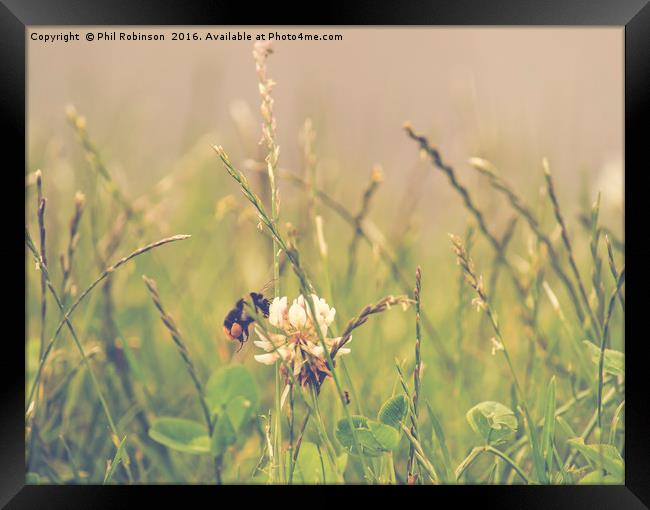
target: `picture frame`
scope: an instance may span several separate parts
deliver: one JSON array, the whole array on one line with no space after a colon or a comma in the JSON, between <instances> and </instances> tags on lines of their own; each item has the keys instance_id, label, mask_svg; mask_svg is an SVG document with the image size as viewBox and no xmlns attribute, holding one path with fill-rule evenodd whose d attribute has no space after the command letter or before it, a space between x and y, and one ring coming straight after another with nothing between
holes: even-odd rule
<instances>
[{"instance_id":1,"label":"picture frame","mask_svg":"<svg viewBox=\"0 0 650 510\"><path fill-rule=\"evenodd\" d=\"M532 487L450 486L412 489L432 505L439 493L420 491L442 491L455 502L472 502L510 508L650 508L650 425L647 397L650 386L644 372L648 352L641 323L641 308L649 299L641 294L645 289L643 236L644 208L642 203L648 190L647 134L650 126L648 111L650 84L650 6L646 0L604 1L568 1L500 0L489 2L462 0L423 3L411 0L397 4L386 1L348 3L330 2L314 6L314 10L267 5L254 8L248 5L208 1L178 2L170 0L122 2L62 0L56 2L4 0L0 3L0 59L3 71L0 79L5 155L10 155L5 170L7 196L13 199L24 182L25 153L26 59L26 31L28 27L43 25L236 25L240 26L337 25L392 25L415 26L429 25L554 26L618 26L625 32L625 125L625 235L627 242L626 263L633 276L629 286L631 311L626 317L626 414L625 486L543 486ZM193 486L118 487L112 486L25 486L24 404L25 394L24 364L10 360L24 359L24 345L19 342L19 332L5 337L5 348L10 347L3 357L2 414L0 421L0 504L10 508L112 508L133 503L134 493L182 503L190 492L200 492L215 504L226 501L220 490L243 494L256 493L265 498L280 487L253 487L249 488ZM19 257L18 223L13 219L18 205L6 200L6 259ZM341 491L358 490L351 487L291 487L308 498L312 489L335 494ZM24 281L13 270L10 286L5 295L21 295ZM403 493L397 497L408 497L408 487L391 487ZM377 487L378 495L389 487ZM7 314L6 322L11 323L13 315ZM364 491L372 492L376 488L364 487ZM19 307L17 298L10 305Z\"/></svg>"}]
</instances>

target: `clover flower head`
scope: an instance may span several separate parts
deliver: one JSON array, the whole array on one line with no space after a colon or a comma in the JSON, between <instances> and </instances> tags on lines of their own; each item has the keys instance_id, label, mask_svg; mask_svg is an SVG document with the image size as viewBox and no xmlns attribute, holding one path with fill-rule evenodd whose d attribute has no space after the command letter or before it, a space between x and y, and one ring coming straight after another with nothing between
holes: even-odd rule
<instances>
[{"instance_id":1,"label":"clover flower head","mask_svg":"<svg viewBox=\"0 0 650 510\"><path fill-rule=\"evenodd\" d=\"M270 365L281 359L281 371L288 385L294 378L303 386L311 385L318 391L325 378L331 374L327 361L327 357L319 338L319 330L329 351L337 346L337 354L349 354L350 348L338 347L341 337L332 338L327 334L336 314L335 308L329 306L325 300L312 293L309 299L313 300L314 314L312 315L310 303L301 294L289 304L287 297L277 297L270 303L268 322L276 331L265 331L257 325L256 330L259 339L253 343L266 352L254 356L257 362Z\"/></svg>"}]
</instances>

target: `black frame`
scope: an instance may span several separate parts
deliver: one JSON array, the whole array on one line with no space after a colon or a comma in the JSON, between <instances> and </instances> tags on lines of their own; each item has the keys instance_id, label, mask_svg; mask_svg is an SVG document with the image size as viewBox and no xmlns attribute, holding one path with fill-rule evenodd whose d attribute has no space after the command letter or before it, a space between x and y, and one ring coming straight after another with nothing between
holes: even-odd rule
<instances>
[{"instance_id":1,"label":"black frame","mask_svg":"<svg viewBox=\"0 0 650 510\"><path fill-rule=\"evenodd\" d=\"M109 3L89 0L30 1L2 0L0 7L0 58L2 73L0 81L0 105L5 129L3 154L9 187L18 191L24 185L25 149L25 71L26 27L37 25L270 25L313 24L484 25L601 25L625 27L625 208L628 212L625 226L627 272L632 271L631 313L626 315L627 339L626 430L626 463L625 486L571 486L529 487L449 486L432 490L454 491L455 502L468 497L479 498L479 504L494 502L500 506L534 508L646 508L650 503L650 421L645 397L650 387L643 373L645 337L628 330L636 321L645 296L647 302L647 270L643 270L641 237L632 235L641 222L634 213L643 211L641 200L647 199L649 160L644 137L650 130L649 110L650 84L650 7L647 0L557 0L552 2L537 0L448 0L422 5L415 0L399 2L368 0L354 4L331 1L321 5L319 11L304 11L294 5L291 10L269 3L256 9L247 2L226 5L219 1L201 0L190 3L171 0L114 0ZM11 361L14 353L7 353L0 357L4 382L0 387L3 414L0 423L0 504L15 508L61 508L111 507L133 501L134 492L140 494L153 488L141 486L137 488L82 486L25 486L24 431L24 367ZM24 264L18 221L9 221L4 232L11 232L8 251L20 264ZM175 487L157 486L156 494L167 499L175 497L187 504L187 490L216 490L210 486ZM24 283L15 270L13 278L5 296L21 295ZM17 359L24 355L24 346L15 335L5 335L3 345L18 350ZM221 494L205 493L215 503L223 501ZM7 217L12 218L20 205L10 204ZM232 486L216 489L232 491ZM328 492L342 489L327 487ZM294 487L290 491L309 489ZM397 490L425 490L401 488ZM17 299L12 306L19 307Z\"/></svg>"}]
</instances>

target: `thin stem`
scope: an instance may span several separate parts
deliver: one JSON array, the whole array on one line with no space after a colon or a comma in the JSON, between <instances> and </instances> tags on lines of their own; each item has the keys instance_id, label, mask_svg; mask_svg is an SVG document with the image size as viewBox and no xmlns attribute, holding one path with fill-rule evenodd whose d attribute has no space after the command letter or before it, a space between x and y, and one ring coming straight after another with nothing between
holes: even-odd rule
<instances>
[{"instance_id":1,"label":"thin stem","mask_svg":"<svg viewBox=\"0 0 650 510\"><path fill-rule=\"evenodd\" d=\"M464 473L475 461L481 453L488 452L500 458L510 465L513 469L522 479L526 484L530 484L531 480L526 475L522 468L505 453L489 445L481 446L473 448L469 455L461 462L456 471L456 479L458 482Z\"/></svg>"},{"instance_id":2,"label":"thin stem","mask_svg":"<svg viewBox=\"0 0 650 510\"><path fill-rule=\"evenodd\" d=\"M421 467L425 470L435 484L439 481L439 477L434 467L427 459L423 449L419 441L418 440L407 427L402 424L401 427L402 431L405 433L411 444L414 448L416 457Z\"/></svg>"},{"instance_id":3,"label":"thin stem","mask_svg":"<svg viewBox=\"0 0 650 510\"><path fill-rule=\"evenodd\" d=\"M153 302L160 315L161 320L169 332L172 339L183 361L195 387L208 429L210 437L213 432L213 422L211 418L211 414L205 396L204 390L188 351L187 346L172 316L167 313L162 303L156 281L143 274L142 278L151 296Z\"/></svg>"},{"instance_id":4,"label":"thin stem","mask_svg":"<svg viewBox=\"0 0 650 510\"><path fill-rule=\"evenodd\" d=\"M295 448L292 454L292 462L290 468L289 478L288 482L290 486L292 484L293 476L302 441L307 425L312 413L312 409L309 405L307 412L299 433Z\"/></svg>"},{"instance_id":5,"label":"thin stem","mask_svg":"<svg viewBox=\"0 0 650 510\"><path fill-rule=\"evenodd\" d=\"M615 262L611 243L608 235L606 233L605 237L605 241L607 246L608 254L608 261L611 273L615 281L618 281L619 274ZM625 312L625 300L621 289L618 289L617 293L623 312Z\"/></svg>"},{"instance_id":6,"label":"thin stem","mask_svg":"<svg viewBox=\"0 0 650 510\"><path fill-rule=\"evenodd\" d=\"M598 427L601 428L602 422L602 396L604 377L604 358L609 334L609 327L615 303L616 297L625 279L625 267L623 267L619 276L616 286L610 297L608 307L607 313L604 324L601 344L598 369L598 393L597 397Z\"/></svg>"},{"instance_id":7,"label":"thin stem","mask_svg":"<svg viewBox=\"0 0 650 510\"><path fill-rule=\"evenodd\" d=\"M81 192L77 192L75 196L75 211L70 222L69 229L69 239L66 254L62 254L60 258L60 262L63 274L60 294L65 305L70 291L70 281L72 274L72 265L74 256L79 239L79 226L85 203L85 197Z\"/></svg>"},{"instance_id":8,"label":"thin stem","mask_svg":"<svg viewBox=\"0 0 650 510\"><path fill-rule=\"evenodd\" d=\"M548 193L552 203L556 219L561 228L561 235L566 248L571 269L577 282L581 297L590 319L593 327L597 334L599 334L599 324L589 303L585 288L576 263L567 229L560 208L552 178L547 160L543 159L543 165L544 175L546 180Z\"/></svg>"},{"instance_id":9,"label":"thin stem","mask_svg":"<svg viewBox=\"0 0 650 510\"><path fill-rule=\"evenodd\" d=\"M416 319L415 357L415 364L413 376L414 380L413 411L415 424L411 429L412 434L417 440L418 436L417 426L418 410L418 403L420 391L420 378L421 364L420 341L421 336L420 325L420 311L421 303L420 299L421 291L421 268L418 266L416 270L415 287L414 292ZM408 474L413 475L415 446L412 442L409 450L408 469Z\"/></svg>"},{"instance_id":10,"label":"thin stem","mask_svg":"<svg viewBox=\"0 0 650 510\"><path fill-rule=\"evenodd\" d=\"M377 165L372 170L370 180L362 196L361 205L359 211L354 218L355 226L353 236L348 248L348 262L347 279L348 285L352 285L356 268L356 261L357 247L362 235L361 225L369 211L371 200L377 190L383 179L381 167Z\"/></svg>"},{"instance_id":11,"label":"thin stem","mask_svg":"<svg viewBox=\"0 0 650 510\"><path fill-rule=\"evenodd\" d=\"M43 195L42 175L39 169L36 174L37 192L37 214L39 230L39 254L45 266L48 265L46 253L46 239L45 216L46 200ZM47 291L46 276L41 272L41 307L40 311L41 325L40 338L39 357L42 356L45 346L45 333L46 325L47 303L46 297Z\"/></svg>"}]
</instances>

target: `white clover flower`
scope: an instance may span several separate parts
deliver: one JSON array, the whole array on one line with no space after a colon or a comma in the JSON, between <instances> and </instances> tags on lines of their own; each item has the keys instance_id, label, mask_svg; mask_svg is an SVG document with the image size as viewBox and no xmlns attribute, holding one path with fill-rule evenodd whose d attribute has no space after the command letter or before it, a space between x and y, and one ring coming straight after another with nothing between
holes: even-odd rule
<instances>
[{"instance_id":1,"label":"white clover flower","mask_svg":"<svg viewBox=\"0 0 650 510\"><path fill-rule=\"evenodd\" d=\"M285 321L288 321L288 316L287 297L275 297L269 307L269 321L274 327L282 329L285 325Z\"/></svg>"},{"instance_id":2,"label":"white clover flower","mask_svg":"<svg viewBox=\"0 0 650 510\"><path fill-rule=\"evenodd\" d=\"M334 319L336 310L323 299L312 293L316 320L313 319L309 302L301 295L288 306L287 297L275 297L269 308L269 322L277 331L266 333L257 326L256 331L259 338L254 344L266 352L254 356L255 360L264 364L271 365L282 359L281 370L288 384L295 377L301 385L311 384L318 390L327 375L331 373L326 361L327 357L319 339L318 327L330 352L341 341L341 337L333 338L328 336L329 327ZM351 351L348 347L342 347L337 349L337 354L345 355ZM291 375L287 372L287 367L292 371Z\"/></svg>"}]
</instances>

